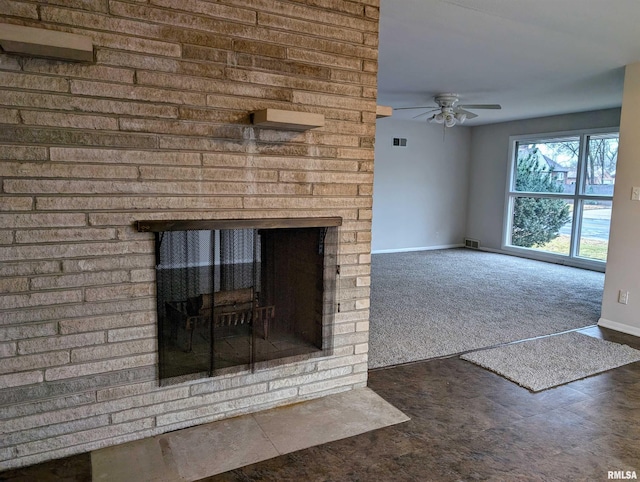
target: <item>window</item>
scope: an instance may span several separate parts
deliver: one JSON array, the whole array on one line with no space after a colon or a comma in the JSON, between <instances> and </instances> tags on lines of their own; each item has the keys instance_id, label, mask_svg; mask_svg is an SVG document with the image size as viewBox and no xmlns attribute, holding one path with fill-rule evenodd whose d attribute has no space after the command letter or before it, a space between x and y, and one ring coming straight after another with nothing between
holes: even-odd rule
<instances>
[{"instance_id":1,"label":"window","mask_svg":"<svg viewBox=\"0 0 640 482\"><path fill-rule=\"evenodd\" d=\"M511 158L506 207L504 246L505 250L526 252L533 257L541 259L559 257L569 258L568 264L601 269L606 261L618 148L618 133L611 131L589 131L556 136L552 135L511 138Z\"/></svg>"}]
</instances>

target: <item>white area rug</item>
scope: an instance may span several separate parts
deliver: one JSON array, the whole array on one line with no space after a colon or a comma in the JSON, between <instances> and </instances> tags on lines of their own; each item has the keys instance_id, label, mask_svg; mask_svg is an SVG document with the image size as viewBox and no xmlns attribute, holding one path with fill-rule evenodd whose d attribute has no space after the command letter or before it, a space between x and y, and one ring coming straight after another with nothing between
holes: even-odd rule
<instances>
[{"instance_id":1,"label":"white area rug","mask_svg":"<svg viewBox=\"0 0 640 482\"><path fill-rule=\"evenodd\" d=\"M603 340L574 332L566 333L469 353L461 356L463 360L469 361L498 374L532 391L536 392L573 381L640 360L640 351L627 346Z\"/></svg>"}]
</instances>

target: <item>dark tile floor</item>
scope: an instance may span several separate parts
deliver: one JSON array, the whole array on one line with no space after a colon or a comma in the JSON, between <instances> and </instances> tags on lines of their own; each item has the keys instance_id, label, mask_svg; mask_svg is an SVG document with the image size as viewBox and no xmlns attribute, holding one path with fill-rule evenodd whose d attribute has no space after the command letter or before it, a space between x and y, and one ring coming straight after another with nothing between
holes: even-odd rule
<instances>
[{"instance_id":1,"label":"dark tile floor","mask_svg":"<svg viewBox=\"0 0 640 482\"><path fill-rule=\"evenodd\" d=\"M640 477L640 362L624 366L589 378L537 393L532 393L501 377L455 357L371 371L368 386L412 418L409 422L293 453L212 477L201 481L466 481L477 480L518 481L607 481L608 471L635 471ZM0 474L0 480L17 481L90 480L90 465L87 454ZM640 338L593 327L582 332L640 348Z\"/></svg>"}]
</instances>

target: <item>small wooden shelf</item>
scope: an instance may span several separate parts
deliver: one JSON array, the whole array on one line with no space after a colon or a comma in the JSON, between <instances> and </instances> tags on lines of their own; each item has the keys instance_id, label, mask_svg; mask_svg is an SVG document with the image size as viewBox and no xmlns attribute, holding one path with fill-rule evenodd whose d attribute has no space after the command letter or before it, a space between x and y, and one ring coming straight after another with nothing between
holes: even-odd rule
<instances>
[{"instance_id":1,"label":"small wooden shelf","mask_svg":"<svg viewBox=\"0 0 640 482\"><path fill-rule=\"evenodd\" d=\"M90 37L40 28L35 28L3 23L0 27L0 46L5 53L74 61L83 61L90 62L94 61L93 50L93 43Z\"/></svg>"},{"instance_id":2,"label":"small wooden shelf","mask_svg":"<svg viewBox=\"0 0 640 482\"><path fill-rule=\"evenodd\" d=\"M276 129L293 130L307 130L313 128L324 126L325 122L324 115L321 114L273 109L268 108L251 113L251 120L253 124L259 127L263 127Z\"/></svg>"},{"instance_id":3,"label":"small wooden shelf","mask_svg":"<svg viewBox=\"0 0 640 482\"><path fill-rule=\"evenodd\" d=\"M390 106L386 106L378 105L376 107L376 118L381 118L388 117L392 116L393 110L394 109Z\"/></svg>"}]
</instances>

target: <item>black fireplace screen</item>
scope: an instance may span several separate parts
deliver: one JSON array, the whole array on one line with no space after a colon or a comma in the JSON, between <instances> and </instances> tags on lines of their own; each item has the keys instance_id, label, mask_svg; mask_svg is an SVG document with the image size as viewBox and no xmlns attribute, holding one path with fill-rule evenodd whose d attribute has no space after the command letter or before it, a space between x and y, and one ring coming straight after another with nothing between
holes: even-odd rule
<instances>
[{"instance_id":1,"label":"black fireplace screen","mask_svg":"<svg viewBox=\"0 0 640 482\"><path fill-rule=\"evenodd\" d=\"M316 354L329 354L331 350L333 315L335 308L337 227L306 227L301 228L193 230L156 232L156 261L158 324L158 339L160 379L164 381L185 376L209 376L235 369L253 367L258 363Z\"/></svg>"}]
</instances>

